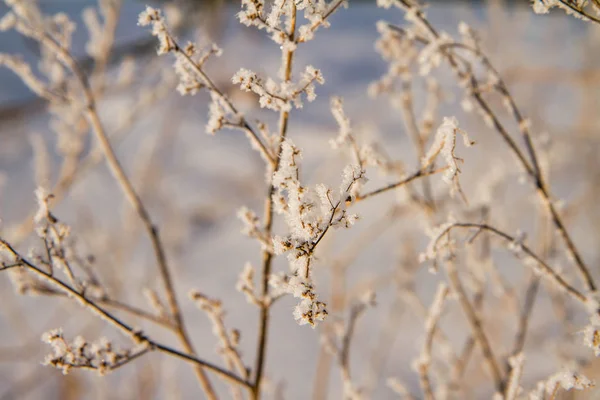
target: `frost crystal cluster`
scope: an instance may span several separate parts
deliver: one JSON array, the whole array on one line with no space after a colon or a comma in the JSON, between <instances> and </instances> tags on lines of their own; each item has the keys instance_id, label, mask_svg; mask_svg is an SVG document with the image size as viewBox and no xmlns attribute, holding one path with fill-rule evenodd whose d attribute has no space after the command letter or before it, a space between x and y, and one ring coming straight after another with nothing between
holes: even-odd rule
<instances>
[{"instance_id":1,"label":"frost crystal cluster","mask_svg":"<svg viewBox=\"0 0 600 400\"><path fill-rule=\"evenodd\" d=\"M311 66L307 66L302 75L302 79L296 83L285 81L279 84L274 80L270 78L264 80L255 73L249 70L241 68L233 77L231 82L238 84L243 91L256 93L259 97L259 103L261 107L277 111L291 111L292 105L296 108L302 108L301 94L305 94L306 98L309 102L314 101L316 97L314 83L324 84L324 79L320 71Z\"/></svg>"},{"instance_id":2,"label":"frost crystal cluster","mask_svg":"<svg viewBox=\"0 0 600 400\"><path fill-rule=\"evenodd\" d=\"M284 278L275 276L270 282L278 290L290 293L301 300L293 313L301 325L307 323L313 326L327 314L324 303L318 301L311 275L311 265L316 247L330 228L351 227L358 217L347 211L347 204L352 202L359 184L365 180L363 170L356 166L348 166L344 171L343 178L339 191L334 191L322 184L312 188L303 186L299 180L298 160L301 153L288 138L282 145L280 167L273 177L273 186L275 190L273 197L276 212L284 217L290 233L285 236L277 236L273 238L273 248L276 255L287 252L290 264L291 276Z\"/></svg>"},{"instance_id":3,"label":"frost crystal cluster","mask_svg":"<svg viewBox=\"0 0 600 400\"><path fill-rule=\"evenodd\" d=\"M42 336L42 340L53 348L53 352L46 357L44 364L53 366L62 370L63 374L68 374L72 368L78 368L94 370L100 375L104 375L130 358L134 353L129 350L116 350L112 344L105 338L100 339L99 341L90 343L80 336L76 337L72 342L68 342L64 337L61 329L56 329L47 332ZM141 348L135 351L144 351L144 343Z\"/></svg>"}]
</instances>

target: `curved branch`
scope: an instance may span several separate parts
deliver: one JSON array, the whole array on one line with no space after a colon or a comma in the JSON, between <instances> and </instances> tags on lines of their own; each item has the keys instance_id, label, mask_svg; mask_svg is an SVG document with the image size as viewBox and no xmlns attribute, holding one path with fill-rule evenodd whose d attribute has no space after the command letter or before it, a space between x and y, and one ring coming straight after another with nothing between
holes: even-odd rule
<instances>
[{"instance_id":1,"label":"curved branch","mask_svg":"<svg viewBox=\"0 0 600 400\"><path fill-rule=\"evenodd\" d=\"M581 17L596 23L600 24L600 19L597 18L587 13L582 9L580 9L575 6L569 2L564 0L558 0L564 7L562 8L567 8Z\"/></svg>"},{"instance_id":2,"label":"curved branch","mask_svg":"<svg viewBox=\"0 0 600 400\"><path fill-rule=\"evenodd\" d=\"M398 188L407 184L421 177L432 175L445 171L449 167L443 167L435 170L429 169L422 169L397 182L388 185L378 189L362 194L357 195L354 202L358 202L385 192Z\"/></svg>"},{"instance_id":3,"label":"curved branch","mask_svg":"<svg viewBox=\"0 0 600 400\"><path fill-rule=\"evenodd\" d=\"M54 286L59 290L63 292L69 297L77 301L83 306L124 333L137 343L145 343L149 346L150 350L156 350L162 352L171 356L179 358L198 366L208 369L222 377L242 386L251 387L251 383L231 372L193 355L185 353L153 340L117 317L97 304L92 300L86 297L67 283L51 275L22 256L6 241L0 237L0 250L2 248L12 255L16 263L29 270L45 282Z\"/></svg>"},{"instance_id":4,"label":"curved branch","mask_svg":"<svg viewBox=\"0 0 600 400\"><path fill-rule=\"evenodd\" d=\"M546 274L543 274L575 299L584 304L587 305L589 301L588 297L564 280L564 278L560 275L534 252L527 246L523 244L519 244L523 252L537 262L541 269ZM437 237L434 241L434 246L437 248L439 240L453 229L458 228L474 228L492 233L510 243L518 242L516 238L492 226L486 224L472 223L453 223L444 229Z\"/></svg>"},{"instance_id":5,"label":"curved branch","mask_svg":"<svg viewBox=\"0 0 600 400\"><path fill-rule=\"evenodd\" d=\"M523 153L509 134L498 118L492 111L491 107L483 98L479 88L479 83L467 64L467 72L461 71L457 59L458 55L441 47L440 52L445 58L458 78L467 82L468 93L478 105L517 158L527 174L534 180L536 190L549 212L554 225L564 242L568 253L572 257L584 283L590 291L596 291L596 284L588 268L568 232L551 199L551 195L545 183L528 129L524 119L506 86L487 58L479 51L475 52L485 65L500 81L495 87L507 100L514 117L519 126L530 161L528 161ZM427 19L422 11L411 2L404 0L395 0L395 5L404 11L414 13L415 21L431 38L420 38L416 40L423 40L427 43L441 36ZM460 46L468 50L468 46Z\"/></svg>"}]
</instances>

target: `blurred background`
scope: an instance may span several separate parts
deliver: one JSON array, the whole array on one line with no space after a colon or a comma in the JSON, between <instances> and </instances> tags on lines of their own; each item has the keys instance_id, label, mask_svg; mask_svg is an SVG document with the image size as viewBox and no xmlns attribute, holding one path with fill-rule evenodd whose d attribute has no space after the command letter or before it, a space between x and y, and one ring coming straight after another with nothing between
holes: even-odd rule
<instances>
[{"instance_id":1,"label":"blurred background","mask_svg":"<svg viewBox=\"0 0 600 400\"><path fill-rule=\"evenodd\" d=\"M176 22L176 35L204 45L215 42L225 51L222 57L207 62L207 72L249 117L276 126L277 114L258 108L256 99L232 86L229 79L240 67L275 76L280 60L279 48L262 32L238 24L239 3L220 1L122 1L114 42L102 79L101 115L121 160L162 230L186 318L200 356L221 364L209 320L186 297L193 288L224 301L227 326L242 331L241 349L248 366L253 363L258 312L234 287L245 262L260 265L260 246L241 234L236 212L244 204L260 213L265 190L263 162L240 132L222 131L214 137L205 134L208 94L184 97L177 93L171 57L156 57L156 40L135 24L146 3L161 8ZM431 1L427 13L436 27L456 37L460 20L466 22L480 33L483 48L506 82L521 109L531 118L536 142L551 156L547 167L553 192L567 204L565 213L576 243L598 277L600 210L598 206L600 131L600 29L559 12L536 16L527 1L438 1ZM37 244L30 219L36 208L34 191L39 182L64 183L54 213L73 228L73 237L113 296L141 308L149 308L142 294L145 288L159 289L155 264L143 230L102 162L93 157L94 142L84 129L61 135L46 106L7 69L0 69L0 233L24 250ZM320 296L331 304L333 321L344 319L343 298L369 287L377 292L378 306L367 313L358 325L351 356L354 373L370 398L385 399L397 396L384 384L387 377L399 377L413 393L419 393L419 381L410 364L420 349L424 321L402 295L404 270L413 270L415 296L427 307L442 276L432 274L415 262L428 241L420 216L394 206L399 200L391 194L356 208L362 218L356 228L328 238L320 250L316 279ZM401 114L385 97L369 98L367 90L388 68L375 49L377 20L403 24L402 12L377 8L373 1L350 0L349 8L338 11L331 19L331 28L319 30L316 40L303 45L296 54L296 72L309 64L321 69L327 84L317 88L317 100L290 115L290 136L303 151L302 170L307 183L337 183L348 159L329 150L328 143L338 132L329 110L329 97L340 94L357 135L378 146L391 158L412 167L417 159L404 130ZM125 346L127 340L65 298L18 296L7 274L0 278L0 399L197 399L198 388L190 366L153 353L104 378L80 370L67 375L40 364L50 349L39 340L43 331L60 326L70 338L80 334L92 341L104 335ZM487 196L499 224L512 233L519 229L536 233L534 192L520 183L520 171L498 138L474 115L463 112L460 106L462 95L449 73L440 73L442 100L436 121L454 114L478 146L466 155L462 181L466 195L476 206ZM322 347L318 336L329 328L312 329L296 325L291 314L295 299L284 299L274 307L265 398L340 398L341 389L338 374ZM574 358L586 358L578 332L585 320L566 303L564 319L554 318L552 294L545 291L537 304L525 350L530 356L522 381L528 388ZM77 25L72 51L90 74L96 65L85 49L89 38L82 16L85 8L97 6L92 0L38 1L44 14L66 13ZM490 295L481 312L492 336L500 341L514 326L514 317L502 315L502 297ZM41 56L37 44L13 32L1 32L0 53L19 54L34 67ZM502 273L521 300L528 277L509 254L494 254ZM469 330L459 309L454 309L442 319L450 340L460 348ZM79 149L77 173L66 184L61 180L70 164L65 164L64 149L74 142ZM129 321L167 343L177 343L169 333L132 317ZM467 370L474 381L488 382L478 354ZM426 96L426 81L416 80L414 86L416 106L422 109ZM467 398L490 398L489 389L478 389L475 383ZM588 377L600 378L597 362L585 362ZM373 188L391 179L376 174L368 177ZM447 191L439 179L431 179L438 194ZM278 271L288 270L283 256L275 263ZM506 170L497 184L494 175L498 169ZM0 16L9 9L2 3Z\"/></svg>"}]
</instances>

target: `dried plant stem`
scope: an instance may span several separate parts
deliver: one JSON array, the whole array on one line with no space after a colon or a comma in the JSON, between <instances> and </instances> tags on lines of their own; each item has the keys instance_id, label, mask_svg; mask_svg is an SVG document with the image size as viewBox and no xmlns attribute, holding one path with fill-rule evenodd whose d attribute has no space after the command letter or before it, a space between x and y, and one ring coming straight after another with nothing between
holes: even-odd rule
<instances>
[{"instance_id":1,"label":"dried plant stem","mask_svg":"<svg viewBox=\"0 0 600 400\"><path fill-rule=\"evenodd\" d=\"M596 291L596 285L587 266L585 264L580 254L571 238L548 193L546 188L543 186L538 186L538 190L546 207L550 213L553 224L554 224L566 245L569 253L577 265L583 280L586 286L589 291Z\"/></svg>"},{"instance_id":2,"label":"dried plant stem","mask_svg":"<svg viewBox=\"0 0 600 400\"><path fill-rule=\"evenodd\" d=\"M434 396L429 377L429 369L431 362L434 337L442 312L443 304L448 294L448 287L444 284L440 284L437 291L425 321L425 339L418 362L418 370L421 387L422 388L425 400L434 400L435 396Z\"/></svg>"},{"instance_id":3,"label":"dried plant stem","mask_svg":"<svg viewBox=\"0 0 600 400\"><path fill-rule=\"evenodd\" d=\"M337 0L331 4L328 10L323 16L322 18L313 24L310 28L312 32L316 31L337 9L345 3L348 1L346 0ZM297 43L301 43L305 41L300 37L294 41Z\"/></svg>"},{"instance_id":4,"label":"dried plant stem","mask_svg":"<svg viewBox=\"0 0 600 400\"><path fill-rule=\"evenodd\" d=\"M569 9L573 12L584 18L596 23L600 24L600 19L597 18L581 9L577 7L569 1L562 0L558 0L564 7L565 8ZM594 4L598 7L600 7L597 3Z\"/></svg>"},{"instance_id":5,"label":"dried plant stem","mask_svg":"<svg viewBox=\"0 0 600 400\"><path fill-rule=\"evenodd\" d=\"M510 354L507 358L506 363L507 383L515 373L513 369L517 366L522 369L522 363L511 363L511 357L516 357L523 352L530 320L537 295L538 294L541 280L539 276L532 274L529 279L525 294L524 304L519 311L519 319L517 331L515 335L513 348ZM551 253L551 249L553 245L553 234L547 229L549 222L544 215L540 215L540 225L538 229L540 233L540 252L546 257Z\"/></svg>"},{"instance_id":6,"label":"dried plant stem","mask_svg":"<svg viewBox=\"0 0 600 400\"><path fill-rule=\"evenodd\" d=\"M126 365L140 357L150 352L153 349L147 348L136 352L130 355L126 358L110 366L109 371L113 371L121 367ZM94 371L99 368L89 365L77 365L77 369L90 370Z\"/></svg>"},{"instance_id":7,"label":"dried plant stem","mask_svg":"<svg viewBox=\"0 0 600 400\"><path fill-rule=\"evenodd\" d=\"M260 398L261 383L265 367L266 349L269 330L270 308L271 305L266 300L269 293L269 278L271 274L273 254L268 248L262 252L261 289L262 300L260 309L257 350L256 348L255 375L252 390L252 398L256 400ZM265 201L264 221L264 232L267 237L271 237L274 213L273 195L275 192L275 188L272 182L270 182ZM289 111L280 111L279 126L279 142L277 152L276 160L272 168L273 175L279 170L281 162L281 155L282 145L287 133L289 117ZM283 48L283 63L282 67L284 81L290 81L292 76L292 65L294 52ZM288 35L290 41L294 41L296 26L296 6L292 2L293 12L291 18L290 31Z\"/></svg>"},{"instance_id":8,"label":"dried plant stem","mask_svg":"<svg viewBox=\"0 0 600 400\"><path fill-rule=\"evenodd\" d=\"M186 352L195 355L195 351L187 333L178 303L176 298L176 294L169 269L167 263L166 256L162 242L160 238L158 229L153 223L147 210L138 196L115 155L101 124L97 112L93 106L90 106L87 112L88 118L103 150L111 171L121 187L129 201L141 220L151 240L155 257L157 261L161 278L164 286L167 302L172 317L177 328L176 334L183 345ZM208 398L213 399L218 399L208 378L201 367L197 366L195 369L198 378Z\"/></svg>"},{"instance_id":9,"label":"dried plant stem","mask_svg":"<svg viewBox=\"0 0 600 400\"><path fill-rule=\"evenodd\" d=\"M328 398L328 391L331 374L332 363L334 356L329 350L326 343L322 342L320 348L318 360L316 365L313 385L312 396L312 400L324 400ZM347 263L333 262L331 268L331 292L330 301L328 305L332 313L342 313L346 304L347 288L346 276ZM327 323L323 331L323 335L335 335L334 325Z\"/></svg>"},{"instance_id":10,"label":"dried plant stem","mask_svg":"<svg viewBox=\"0 0 600 400\"><path fill-rule=\"evenodd\" d=\"M522 352L525 344L525 340L530 318L538 291L540 283L540 278L534 275L531 278L526 291L524 304L519 319L519 324L517 332L515 336L515 343L512 351L512 355L516 355Z\"/></svg>"},{"instance_id":11,"label":"dried plant stem","mask_svg":"<svg viewBox=\"0 0 600 400\"><path fill-rule=\"evenodd\" d=\"M411 287L404 287L402 292L398 293L398 297L411 312L416 316L425 320L428 316L428 311L427 309L417 294L414 287L410 286ZM436 329L433 333L434 339L438 342L438 346L442 347L444 355L446 353L451 362L456 362L457 358L449 338L447 336L442 329Z\"/></svg>"},{"instance_id":12,"label":"dried plant stem","mask_svg":"<svg viewBox=\"0 0 600 400\"><path fill-rule=\"evenodd\" d=\"M86 297L97 304L105 306L110 308L116 310L130 314L134 316L154 323L165 328L175 332L177 328L173 322L163 317L155 315L146 311L122 302L106 297L97 298L91 297ZM49 288L35 288L36 292L44 295L53 296L64 296L68 295L64 291L60 291ZM23 265L17 262L16 264L10 265L10 267L20 267ZM1 271L9 268L0 268Z\"/></svg>"},{"instance_id":13,"label":"dried plant stem","mask_svg":"<svg viewBox=\"0 0 600 400\"><path fill-rule=\"evenodd\" d=\"M211 299L198 292L193 292L189 295L192 300L196 301L199 308L204 311L211 322L213 327L213 332L219 340L221 344L219 351L223 357L225 363L230 371L236 371L245 380L249 380L249 371L246 367L243 361L240 353L237 347L237 343L238 339L234 339L234 335L239 337L239 333L229 333L225 325L224 318L225 313L222 308L220 301ZM232 397L237 400L243 399L241 388L239 385L232 383L230 386Z\"/></svg>"},{"instance_id":14,"label":"dried plant stem","mask_svg":"<svg viewBox=\"0 0 600 400\"><path fill-rule=\"evenodd\" d=\"M522 116L507 88L497 72L487 58L478 50L460 43L452 43L439 49L458 78L458 79L467 83L468 93L478 105L483 113L489 120L516 157L521 165L534 182L538 193L542 201L547 208L556 229L563 240L569 254L574 261L584 283L590 291L596 291L596 286L589 270L571 238L551 199L549 191L544 182L543 177L526 122ZM519 126L531 163L527 159L483 97L477 80L473 74L471 66L465 61L465 71L458 67L460 58L456 53L451 51L452 46L462 48L476 55L490 72L498 79L498 83L495 87L508 103L513 115ZM404 11L414 13L417 22L433 41L439 39L439 34L426 18L422 11L413 4L405 0L396 0L396 5ZM430 43L429 39L420 36L415 39L424 43ZM399 27L398 32L403 33L403 29Z\"/></svg>"},{"instance_id":15,"label":"dried plant stem","mask_svg":"<svg viewBox=\"0 0 600 400\"><path fill-rule=\"evenodd\" d=\"M556 400L558 394L560 390L560 383L556 383L552 391L552 392L548 398L550 400Z\"/></svg>"},{"instance_id":16,"label":"dried plant stem","mask_svg":"<svg viewBox=\"0 0 600 400\"><path fill-rule=\"evenodd\" d=\"M252 140L258 146L259 150L263 156L269 163L274 164L275 160L273 156L258 135L243 116L232 103L228 97L223 94L223 93L197 63L193 61L189 55L181 48L173 36L169 34L170 39L174 45L174 51L176 52L186 60L188 64L201 79L208 89L210 91L219 97L219 98L226 106L230 112L238 118L237 123L229 123L224 124L230 128L239 129L246 132Z\"/></svg>"},{"instance_id":17,"label":"dried plant stem","mask_svg":"<svg viewBox=\"0 0 600 400\"><path fill-rule=\"evenodd\" d=\"M349 320L343 335L341 342L341 347L338 356L338 361L340 366L342 381L345 388L353 388L349 361L350 357L350 348L356 325L359 318L364 312L368 306L364 303L361 303L351 307L350 312Z\"/></svg>"},{"instance_id":18,"label":"dried plant stem","mask_svg":"<svg viewBox=\"0 0 600 400\"><path fill-rule=\"evenodd\" d=\"M363 251L398 221L399 208L394 206L377 221L370 226L367 230L362 232L358 237L348 244L330 264L331 276L331 294L328 306L332 314L341 314L345 307L348 290L345 276L349 267ZM318 359L316 363L312 394L312 400L323 400L327 398L327 393L329 386L331 367L333 359L333 354L327 350L327 345L323 343L320 348ZM335 334L334 327L330 324L326 324L324 331L324 335L326 336ZM397 315L397 309L394 307L391 313L392 318ZM359 288L355 288L349 291L353 293L359 292ZM390 343L387 340L379 343Z\"/></svg>"},{"instance_id":19,"label":"dried plant stem","mask_svg":"<svg viewBox=\"0 0 600 400\"><path fill-rule=\"evenodd\" d=\"M115 154L100 119L96 108L95 99L87 77L67 49L63 47L44 32L39 38L40 43L46 46L57 54L64 65L72 71L81 87L85 102L85 114L103 152L111 173L121 188L130 204L139 216L150 238L164 288L171 314L177 328L176 334L184 347L185 351L195 356L195 352L186 330L177 300L163 245L159 235L158 228L154 225L146 208L137 194ZM216 394L208 378L200 365L196 365L195 371L202 387L209 399L217 399Z\"/></svg>"},{"instance_id":20,"label":"dried plant stem","mask_svg":"<svg viewBox=\"0 0 600 400\"><path fill-rule=\"evenodd\" d=\"M419 166L425 155L425 146L426 140L423 136L418 126L415 114L414 107L411 82L408 80L403 80L400 107L402 112L405 129L413 142L416 149ZM434 203L431 185L428 179L422 179L423 196L427 207L432 208L434 207Z\"/></svg>"},{"instance_id":21,"label":"dried plant stem","mask_svg":"<svg viewBox=\"0 0 600 400\"><path fill-rule=\"evenodd\" d=\"M461 282L457 271L453 261L449 260L445 265L450 285L458 300L466 316L472 331L475 340L480 346L485 361L489 369L497 391L501 393L504 391L504 383L503 376L495 357L488 339L483 330L482 322L469 300L466 292Z\"/></svg>"},{"instance_id":22,"label":"dried plant stem","mask_svg":"<svg viewBox=\"0 0 600 400\"><path fill-rule=\"evenodd\" d=\"M84 177L86 172L88 172L98 165L104 158L102 149L94 146L82 160L74 160L67 165L65 160L61 173L51 191L53 197L50 202L53 206L62 201L72 187ZM34 219L35 212L33 212L12 230L10 238L12 243L17 245L27 238L34 228ZM109 136L109 140L113 143L122 141L130 125L128 124L120 127ZM157 101L163 98L173 89L170 86L166 85L159 88L159 92L155 96ZM141 109L137 109L132 114L131 119L140 114Z\"/></svg>"},{"instance_id":23,"label":"dried plant stem","mask_svg":"<svg viewBox=\"0 0 600 400\"><path fill-rule=\"evenodd\" d=\"M121 311L126 312L139 318L145 319L159 325L171 330L176 330L176 328L172 321L170 321L165 318L155 315L143 310L127 304L121 302L117 300L110 299L99 299L98 302L99 303L117 310Z\"/></svg>"},{"instance_id":24,"label":"dried plant stem","mask_svg":"<svg viewBox=\"0 0 600 400\"><path fill-rule=\"evenodd\" d=\"M540 281L539 277L533 276L528 286L525 298L525 304L520 314L518 331L516 335L514 348L511 355L507 360L506 366L505 397L506 400L512 400L516 399L523 368L522 352L525 342L526 335L530 317L538 290Z\"/></svg>"},{"instance_id":25,"label":"dried plant stem","mask_svg":"<svg viewBox=\"0 0 600 400\"><path fill-rule=\"evenodd\" d=\"M91 76L104 77L108 64L112 49L115 43L115 35L117 27L119 23L123 0L116 0L108 7L108 13L105 17L105 24L103 27L103 38L105 38L107 44L102 53L95 57L95 64ZM103 91L105 86L103 81L101 87L101 91Z\"/></svg>"},{"instance_id":26,"label":"dried plant stem","mask_svg":"<svg viewBox=\"0 0 600 400\"><path fill-rule=\"evenodd\" d=\"M26 268L43 281L53 286L58 290L62 291L69 297L78 302L82 306L130 337L135 343L146 343L150 350L154 350L159 351L174 357L182 359L199 367L206 368L214 372L224 378L235 383L246 387L250 387L251 383L233 373L201 359L192 354L174 349L153 340L145 336L140 332L101 307L94 301L88 298L67 283L48 273L25 258L19 253L4 239L0 238L0 246L14 257L15 261L22 267Z\"/></svg>"},{"instance_id":27,"label":"dried plant stem","mask_svg":"<svg viewBox=\"0 0 600 400\"><path fill-rule=\"evenodd\" d=\"M452 375L454 382L459 382L463 377L474 349L475 344L475 340L473 336L468 337L463 346L461 353L453 367L452 371Z\"/></svg>"},{"instance_id":28,"label":"dried plant stem","mask_svg":"<svg viewBox=\"0 0 600 400\"><path fill-rule=\"evenodd\" d=\"M506 380L506 385L504 397L505 400L516 400L520 389L520 383L523 371L524 355L520 353L508 359L511 366L511 368L507 375Z\"/></svg>"},{"instance_id":29,"label":"dried plant stem","mask_svg":"<svg viewBox=\"0 0 600 400\"><path fill-rule=\"evenodd\" d=\"M498 84L494 86L507 101L513 115L519 126L531 163L527 159L497 117L483 97L477 80L473 74L470 65L465 65L466 72L460 69L458 56L447 47L440 49L459 80L467 82L468 93L478 105L517 158L522 166L535 183L536 189L548 211L555 227L565 244L568 252L573 259L588 290L595 291L596 286L589 270L571 238L553 203L549 191L544 182L543 174L540 169L538 159L529 132L527 124L503 81L488 59L479 51L463 44L456 43L451 46L464 48L478 56L486 68L498 79ZM433 40L440 38L439 34L426 18L423 12L411 2L404 0L396 0L395 4L406 12L414 13L416 21ZM416 40L424 40L429 44L429 39L420 37Z\"/></svg>"},{"instance_id":30,"label":"dried plant stem","mask_svg":"<svg viewBox=\"0 0 600 400\"><path fill-rule=\"evenodd\" d=\"M506 85L487 57L478 50L460 44L461 48L467 49L477 56L481 60L485 67L493 73L498 79L497 89L506 101L518 125L525 142L526 148L533 165L529 165L514 142L508 145L517 155L526 171L531 177L535 183L537 191L541 200L548 211L553 223L564 242L567 248L568 253L570 254L579 270L583 280L589 290L596 291L596 286L590 272L570 236L562 219L556 210L539 164L538 157L532 142L527 122L522 115L515 102ZM512 140L505 129L499 121L481 95L480 91L476 90L472 90L472 96L492 119L495 127L502 135L505 141ZM478 85L472 76L473 88L475 89Z\"/></svg>"},{"instance_id":31,"label":"dried plant stem","mask_svg":"<svg viewBox=\"0 0 600 400\"><path fill-rule=\"evenodd\" d=\"M459 355L452 360L449 387L453 390L461 390L465 391L467 388L465 384L470 382L464 382L464 375L474 350L476 342L474 336L470 335L465 342ZM482 290L475 293L473 300L473 307L476 312L479 313L482 307L484 298Z\"/></svg>"},{"instance_id":32,"label":"dried plant stem","mask_svg":"<svg viewBox=\"0 0 600 400\"><path fill-rule=\"evenodd\" d=\"M587 306L589 300L586 296L574 287L565 281L563 277L559 274L526 245L521 244L522 251L528 256L535 260L538 265L544 273L544 275L572 297ZM436 246L440 239L449 233L452 229L459 228L473 228L490 232L510 243L516 243L516 238L492 226L486 224L470 223L454 223L449 226L440 234L436 240Z\"/></svg>"},{"instance_id":33,"label":"dried plant stem","mask_svg":"<svg viewBox=\"0 0 600 400\"><path fill-rule=\"evenodd\" d=\"M114 44L115 33L118 23L121 10L122 0L118 0L113 2L109 8L109 13L107 18L105 19L104 32L105 41L106 45L103 52L96 58L94 68L91 74L91 79L97 77L102 78L105 72L107 63ZM74 181L78 173L81 169L79 160L80 152L76 154L65 156L59 179L52 191L54 197L52 202L56 202L68 189ZM17 228L12 239L13 244L20 242L33 230L33 215L29 215ZM105 88L103 84L102 86L95 89L96 96L103 94ZM98 158L102 158L101 152Z\"/></svg>"},{"instance_id":34,"label":"dried plant stem","mask_svg":"<svg viewBox=\"0 0 600 400\"><path fill-rule=\"evenodd\" d=\"M356 196L355 202L359 202L368 198L400 187L412 182L418 178L436 174L444 171L449 167L442 167L444 168L432 169L421 169L397 182L388 185L383 187L364 194L360 194Z\"/></svg>"}]
</instances>

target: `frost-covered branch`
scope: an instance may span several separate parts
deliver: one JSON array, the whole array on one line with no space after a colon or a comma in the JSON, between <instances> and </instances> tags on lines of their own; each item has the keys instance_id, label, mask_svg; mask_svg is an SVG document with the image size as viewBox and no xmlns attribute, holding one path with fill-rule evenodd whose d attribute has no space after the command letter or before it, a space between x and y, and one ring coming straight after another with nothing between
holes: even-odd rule
<instances>
[{"instance_id":1,"label":"frost-covered branch","mask_svg":"<svg viewBox=\"0 0 600 400\"><path fill-rule=\"evenodd\" d=\"M357 166L348 166L344 171L344 178L337 194L324 185L318 185L315 189L305 187L298 181L298 167L296 160L301 154L289 139L283 143L281 169L274 175L273 183L276 190L273 197L277 213L284 216L290 232L286 237L277 236L273 240L273 247L275 254L288 253L291 273L289 277L279 276L271 281L277 290L289 293L302 300L295 310L295 317L300 324L309 324L314 327L319 320L324 320L326 313L325 304L317 300L311 276L311 264L316 248L331 227L351 227L358 217L347 212L347 205L353 201L360 184L364 179L364 171Z\"/></svg>"},{"instance_id":2,"label":"frost-covered branch","mask_svg":"<svg viewBox=\"0 0 600 400\"><path fill-rule=\"evenodd\" d=\"M521 166L533 182L542 202L549 212L556 230L562 238L588 290L595 291L596 285L589 269L567 230L564 222L557 210L551 193L545 182L545 177L539 165L538 156L533 145L529 130L529 122L522 115L506 86L488 59L483 57L474 40L471 29L464 25L461 30L465 39L465 44L460 46L477 55L488 71L486 85L482 84L475 74L475 67L453 49L453 40L437 31L427 18L423 10L412 1L402 0L381 1L380 6L388 8L393 5L405 11L407 20L414 25L406 29L394 31L396 36L388 38L398 44L385 47L384 56L398 46L409 46L414 52L406 52L408 65L415 62L434 63L425 69L427 74L440 63L444 58L466 91L466 95L471 98L488 126L497 131L519 162ZM503 124L490 104L483 96L485 85L499 92L505 104L517 122L526 150L522 151ZM427 51L428 56L419 58L413 48L420 42L425 43L425 47L421 52ZM389 24L383 23L378 26L383 36L390 32Z\"/></svg>"},{"instance_id":3,"label":"frost-covered branch","mask_svg":"<svg viewBox=\"0 0 600 400\"><path fill-rule=\"evenodd\" d=\"M180 79L178 90L182 95L188 94L192 95L205 88L210 93L211 101L207 131L212 134L225 127L235 128L246 132L265 160L271 163L275 161L274 157L255 131L226 95L218 88L204 71L203 66L208 59L210 55L220 55L222 51L213 45L205 54L200 54L193 43L188 43L185 48L181 47L170 32L162 15L161 11L148 6L138 17L138 26L152 26L152 33L159 41L158 54L173 53L176 59L175 69Z\"/></svg>"},{"instance_id":4,"label":"frost-covered branch","mask_svg":"<svg viewBox=\"0 0 600 400\"><path fill-rule=\"evenodd\" d=\"M565 369L552 375L545 380L538 382L537 387L528 394L530 399L545 399L543 398L555 399L561 390L569 391L573 389L578 390L584 390L595 386L593 381L580 373L571 369L565 368Z\"/></svg>"},{"instance_id":5,"label":"frost-covered branch","mask_svg":"<svg viewBox=\"0 0 600 400\"><path fill-rule=\"evenodd\" d=\"M355 201L358 202L385 192L396 189L405 185L421 177L433 175L439 173L443 172L449 167L444 167L437 169L421 169L417 171L403 179L399 180L398 182L392 183L381 188L370 191L366 193L357 195Z\"/></svg>"},{"instance_id":6,"label":"frost-covered branch","mask_svg":"<svg viewBox=\"0 0 600 400\"><path fill-rule=\"evenodd\" d=\"M250 385L247 381L224 369L198 358L192 354L184 353L162 344L151 339L143 333L124 322L100 306L64 281L52 275L30 261L16 250L4 239L0 237L0 254L13 258L9 265L16 264L30 272L35 276L55 289L63 292L70 298L92 313L108 323L126 335L136 344L144 345L145 347L154 351L159 351L174 357L183 359L193 364L210 370L224 378L244 386Z\"/></svg>"},{"instance_id":7,"label":"frost-covered branch","mask_svg":"<svg viewBox=\"0 0 600 400\"><path fill-rule=\"evenodd\" d=\"M600 24L600 19L591 13L600 14L600 2L596 0L532 0L533 11L538 14L547 14L554 7L563 9L566 13L574 16L584 21L589 21Z\"/></svg>"},{"instance_id":8,"label":"frost-covered branch","mask_svg":"<svg viewBox=\"0 0 600 400\"><path fill-rule=\"evenodd\" d=\"M189 296L197 305L209 318L213 327L213 332L220 341L221 345L219 351L223 356L227 365L230 370L236 370L239 375L245 380L249 380L249 369L245 366L238 348L240 338L240 334L239 330L235 329L228 331L225 325L224 318L225 314L222 305L220 301L212 299L196 291L192 291ZM233 384L231 389L233 397L237 399L243 398L240 390L239 385Z\"/></svg>"},{"instance_id":9,"label":"frost-covered branch","mask_svg":"<svg viewBox=\"0 0 600 400\"><path fill-rule=\"evenodd\" d=\"M586 305L590 303L591 299L587 296L571 285L557 272L551 267L532 250L526 245L518 237L510 235L494 227L486 224L452 222L440 226L432 238L428 247L427 252L423 255L422 260L431 260L435 262L439 255L438 251L443 248L442 239L448 235L453 229L471 229L487 231L504 240L511 250L517 254L521 253L525 255L524 263L526 266L531 267L533 271L552 282L575 299Z\"/></svg>"},{"instance_id":10,"label":"frost-covered branch","mask_svg":"<svg viewBox=\"0 0 600 400\"><path fill-rule=\"evenodd\" d=\"M474 339L479 346L483 355L486 364L497 391L503 394L505 387L505 383L502 372L496 359L494 350L488 337L483 328L483 323L480 317L475 311L473 305L469 299L457 271L454 260L448 259L445 263L449 284L462 308L468 322L471 328Z\"/></svg>"},{"instance_id":11,"label":"frost-covered branch","mask_svg":"<svg viewBox=\"0 0 600 400\"><path fill-rule=\"evenodd\" d=\"M61 370L64 375L68 374L71 369L76 369L95 370L101 377L112 371L125 365L152 350L149 346L148 342L143 342L135 348L130 350L116 350L110 341L104 338L96 342L90 343L80 336L76 337L72 342L68 342L64 337L61 328L46 332L41 339L46 343L51 345L53 352L46 357L43 364L55 367Z\"/></svg>"},{"instance_id":12,"label":"frost-covered branch","mask_svg":"<svg viewBox=\"0 0 600 400\"><path fill-rule=\"evenodd\" d=\"M456 141L456 137L458 134L462 135L465 147L469 147L474 144L463 130L458 127L458 123L456 118L451 118L445 118L442 124L439 128L430 149L426 153L422 160L422 168L427 169L433 164L438 155L441 155L445 162L447 167L444 173L444 180L451 185L451 196L458 192L466 203L466 198L461 188L458 177L461 171L458 164L465 161L455 155Z\"/></svg>"},{"instance_id":13,"label":"frost-covered branch","mask_svg":"<svg viewBox=\"0 0 600 400\"><path fill-rule=\"evenodd\" d=\"M72 102L74 109L79 110L85 116L97 139L112 174L122 191L144 226L151 241L158 267L164 286L171 314L178 328L178 336L188 352L194 353L193 347L186 331L180 309L176 298L171 275L166 258L164 247L157 228L152 220L148 211L129 179L114 151L99 115L95 96L88 77L70 52L70 34L74 29L67 21L62 24L67 27L62 32L56 33L48 32L44 24L40 24L39 18L35 17L36 13L31 11L28 6L16 2L12 4L11 15L15 22L10 26L22 34L35 40L45 49L53 54L61 65L73 75L81 93L80 105ZM199 365L196 369L198 378L206 393L211 398L215 398L214 391L211 384Z\"/></svg>"}]
</instances>

